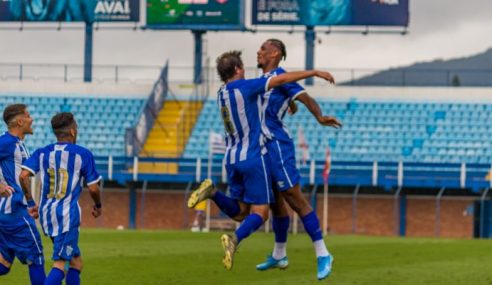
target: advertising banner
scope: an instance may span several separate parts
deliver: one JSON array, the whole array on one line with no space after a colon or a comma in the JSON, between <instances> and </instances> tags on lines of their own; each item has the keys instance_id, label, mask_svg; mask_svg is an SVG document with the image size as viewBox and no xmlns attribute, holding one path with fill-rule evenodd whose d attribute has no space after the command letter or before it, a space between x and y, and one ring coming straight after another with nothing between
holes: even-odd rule
<instances>
[{"instance_id":1,"label":"advertising banner","mask_svg":"<svg viewBox=\"0 0 492 285\"><path fill-rule=\"evenodd\" d=\"M139 0L39 0L35 1L19 0L0 0L0 21L20 21L31 22L31 21L50 22L135 22L139 21L140 8L140 4Z\"/></svg>"},{"instance_id":2,"label":"advertising banner","mask_svg":"<svg viewBox=\"0 0 492 285\"><path fill-rule=\"evenodd\" d=\"M386 26L408 26L409 18L409 4L408 0L253 0L252 25L296 25L319 26Z\"/></svg>"},{"instance_id":3,"label":"advertising banner","mask_svg":"<svg viewBox=\"0 0 492 285\"><path fill-rule=\"evenodd\" d=\"M239 30L243 28L243 1L239 0L147 0L147 27L151 27L174 29L193 29L197 28L210 29L220 29Z\"/></svg>"}]
</instances>

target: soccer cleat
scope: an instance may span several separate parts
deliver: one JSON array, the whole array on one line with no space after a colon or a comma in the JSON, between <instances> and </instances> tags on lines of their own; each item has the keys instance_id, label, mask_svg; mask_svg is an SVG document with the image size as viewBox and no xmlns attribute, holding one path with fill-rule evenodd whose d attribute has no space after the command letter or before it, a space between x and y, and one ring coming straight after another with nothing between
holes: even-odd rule
<instances>
[{"instance_id":1,"label":"soccer cleat","mask_svg":"<svg viewBox=\"0 0 492 285\"><path fill-rule=\"evenodd\" d=\"M256 265L256 269L260 271L263 271L276 268L283 270L287 269L288 265L288 260L287 256L284 257L278 260L274 258L270 255L268 255L266 261L263 263Z\"/></svg>"},{"instance_id":2,"label":"soccer cleat","mask_svg":"<svg viewBox=\"0 0 492 285\"><path fill-rule=\"evenodd\" d=\"M327 278L330 274L332 270L332 265L334 260L332 256L328 255L329 256L321 256L317 258L318 268L317 278L320 280Z\"/></svg>"},{"instance_id":3,"label":"soccer cleat","mask_svg":"<svg viewBox=\"0 0 492 285\"><path fill-rule=\"evenodd\" d=\"M234 256L236 249L236 243L233 238L232 236L225 234L221 236L221 240L222 246L224 250L224 256L222 261L224 265L227 270L231 270L232 269Z\"/></svg>"},{"instance_id":4,"label":"soccer cleat","mask_svg":"<svg viewBox=\"0 0 492 285\"><path fill-rule=\"evenodd\" d=\"M193 208L199 203L211 197L212 197L212 191L214 190L214 186L212 180L208 179L205 179L200 185L190 196L187 203L188 208Z\"/></svg>"}]
</instances>

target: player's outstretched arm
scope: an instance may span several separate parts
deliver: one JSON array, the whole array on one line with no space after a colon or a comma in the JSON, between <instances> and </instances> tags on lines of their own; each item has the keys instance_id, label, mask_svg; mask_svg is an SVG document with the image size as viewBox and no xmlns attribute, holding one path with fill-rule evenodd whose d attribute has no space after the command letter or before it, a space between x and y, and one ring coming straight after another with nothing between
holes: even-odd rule
<instances>
[{"instance_id":1,"label":"player's outstretched arm","mask_svg":"<svg viewBox=\"0 0 492 285\"><path fill-rule=\"evenodd\" d=\"M94 203L92 214L95 218L99 217L102 213L102 208L100 191L99 184L97 183L93 183L95 184L88 185L88 189L91 197Z\"/></svg>"},{"instance_id":2,"label":"player's outstretched arm","mask_svg":"<svg viewBox=\"0 0 492 285\"><path fill-rule=\"evenodd\" d=\"M271 89L287 83L289 83L297 81L311 77L318 77L326 80L333 84L335 83L333 76L329 72L325 72L316 70L311 70L307 71L297 71L284 73L274 77L270 78L268 85L268 89Z\"/></svg>"},{"instance_id":3,"label":"player's outstretched arm","mask_svg":"<svg viewBox=\"0 0 492 285\"><path fill-rule=\"evenodd\" d=\"M34 174L29 171L23 169L19 177L19 180L25 197L28 205L28 212L30 216L36 219L40 216L39 215L38 207L35 202L32 195L30 187L30 179L33 175Z\"/></svg>"},{"instance_id":4,"label":"player's outstretched arm","mask_svg":"<svg viewBox=\"0 0 492 285\"><path fill-rule=\"evenodd\" d=\"M322 111L318 103L310 96L306 93L302 93L295 99L301 101L308 109L316 119L318 123L324 126L330 126L335 128L339 128L342 127L342 123L335 118L336 117L328 116L324 116L322 115Z\"/></svg>"}]
</instances>

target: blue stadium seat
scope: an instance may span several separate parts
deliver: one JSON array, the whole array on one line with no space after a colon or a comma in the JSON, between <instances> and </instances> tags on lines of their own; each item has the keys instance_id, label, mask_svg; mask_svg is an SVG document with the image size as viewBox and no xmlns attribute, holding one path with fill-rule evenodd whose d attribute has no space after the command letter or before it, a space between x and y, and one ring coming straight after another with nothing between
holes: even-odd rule
<instances>
[{"instance_id":1,"label":"blue stadium seat","mask_svg":"<svg viewBox=\"0 0 492 285\"><path fill-rule=\"evenodd\" d=\"M461 162L492 163L492 125L483 123L492 120L492 105L488 104L419 103L411 102L365 102L352 99L345 101L334 101L319 100L320 106L325 112L340 118L345 125L341 131L320 127L307 109L302 106L295 116L286 116L285 122L297 143L297 128L302 125L312 157L323 157L327 144L331 147L334 160L339 159L350 161L371 161L380 159L394 161L401 159L411 162ZM187 146L183 157L207 157L208 145L208 135L211 128L222 134L222 123L217 113L215 100L209 100L205 104L188 143L201 146L197 148Z\"/></svg>"},{"instance_id":2,"label":"blue stadium seat","mask_svg":"<svg viewBox=\"0 0 492 285\"><path fill-rule=\"evenodd\" d=\"M124 145L125 128L131 126L139 114L145 102L145 99L93 98L87 98L83 97L69 98L57 97L52 94L34 94L36 96L3 94L0 91L0 106L3 110L7 105L14 103L24 103L28 105L30 113L34 119L34 136L26 138L26 144L29 149L33 150L37 148L54 142L55 138L52 133L50 121L52 116L61 111L69 111L73 112L79 125L79 143L92 150L96 156L101 155L125 156ZM0 133L6 131L4 124L0 124ZM123 114L120 108L108 108L115 105L128 107L122 108Z\"/></svg>"}]
</instances>

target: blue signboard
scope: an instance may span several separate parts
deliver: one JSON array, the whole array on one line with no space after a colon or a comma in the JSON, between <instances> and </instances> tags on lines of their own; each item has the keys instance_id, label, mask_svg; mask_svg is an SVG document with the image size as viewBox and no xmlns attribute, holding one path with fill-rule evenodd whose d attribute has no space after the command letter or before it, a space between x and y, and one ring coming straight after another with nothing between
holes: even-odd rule
<instances>
[{"instance_id":1,"label":"blue signboard","mask_svg":"<svg viewBox=\"0 0 492 285\"><path fill-rule=\"evenodd\" d=\"M312 26L355 25L370 26L374 25L379 26L408 26L409 20L409 0L253 0L252 25L301 25Z\"/></svg>"},{"instance_id":2,"label":"blue signboard","mask_svg":"<svg viewBox=\"0 0 492 285\"><path fill-rule=\"evenodd\" d=\"M139 21L140 0L52 0L36 1L14 0L0 0L0 21L22 21L63 22L123 22L130 21L134 22Z\"/></svg>"}]
</instances>

